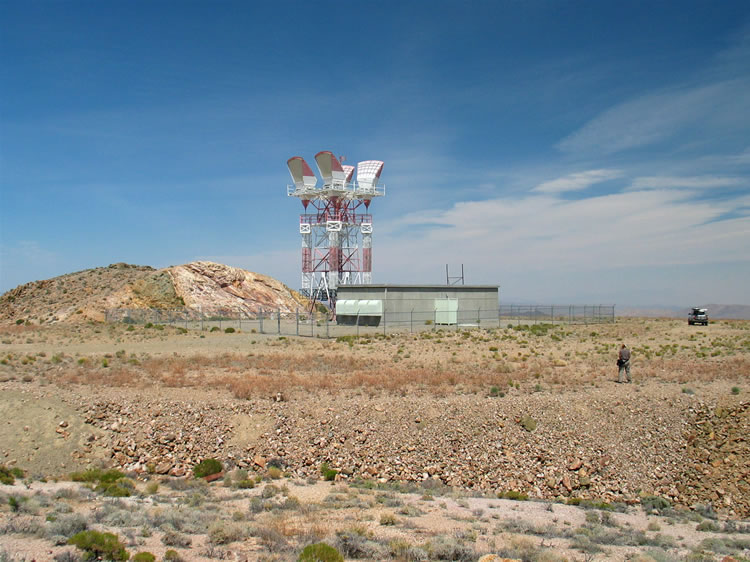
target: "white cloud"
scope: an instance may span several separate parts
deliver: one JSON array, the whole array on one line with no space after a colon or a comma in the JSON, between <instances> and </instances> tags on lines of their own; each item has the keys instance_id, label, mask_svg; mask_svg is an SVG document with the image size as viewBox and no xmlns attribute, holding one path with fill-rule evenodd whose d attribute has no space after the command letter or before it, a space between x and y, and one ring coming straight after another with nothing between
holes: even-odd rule
<instances>
[{"instance_id":1,"label":"white cloud","mask_svg":"<svg viewBox=\"0 0 750 562\"><path fill-rule=\"evenodd\" d=\"M631 185L631 189L641 190L644 189L664 189L675 188L704 189L737 186L747 182L747 180L731 177L709 176L678 177L666 176L648 176L635 178Z\"/></svg>"},{"instance_id":2,"label":"white cloud","mask_svg":"<svg viewBox=\"0 0 750 562\"><path fill-rule=\"evenodd\" d=\"M688 86L664 92L646 94L614 106L595 117L558 143L557 147L564 152L609 154L649 145L672 138L685 129L702 132L704 142L716 139L716 130L725 135L728 131L742 132L750 123L750 99L746 94L750 86L750 80L742 77L700 86Z\"/></svg>"},{"instance_id":3,"label":"white cloud","mask_svg":"<svg viewBox=\"0 0 750 562\"><path fill-rule=\"evenodd\" d=\"M374 250L387 272L402 276L407 272L438 271L440 264L462 262L485 281L501 278L506 271L524 271L527 276L566 270L585 272L611 268L697 264L750 260L750 216L718 221L719 217L736 210L738 201L700 201L693 199L693 191L649 190L620 193L569 201L546 195L526 197L520 200L496 199L478 202L462 202L445 211L436 210L407 215L397 225L375 241ZM411 226L422 226L419 230L403 234Z\"/></svg>"},{"instance_id":4,"label":"white cloud","mask_svg":"<svg viewBox=\"0 0 750 562\"><path fill-rule=\"evenodd\" d=\"M602 169L574 173L564 177L541 183L531 190L531 191L545 193L558 193L583 190L595 184L621 177L622 172L618 170Z\"/></svg>"}]
</instances>

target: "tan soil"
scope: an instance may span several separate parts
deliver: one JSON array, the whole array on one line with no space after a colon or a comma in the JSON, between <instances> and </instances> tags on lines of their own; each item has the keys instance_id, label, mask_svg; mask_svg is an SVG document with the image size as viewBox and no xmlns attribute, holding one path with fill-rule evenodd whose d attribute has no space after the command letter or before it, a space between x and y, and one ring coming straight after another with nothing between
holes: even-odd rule
<instances>
[{"instance_id":1,"label":"tan soil","mask_svg":"<svg viewBox=\"0 0 750 562\"><path fill-rule=\"evenodd\" d=\"M341 472L337 486L353 497L347 482L363 477L377 484L438 482L456 491L424 501L419 494L400 500L420 506L423 516L395 516L402 522L392 527L378 524L383 507L323 509L323 513L303 514L298 526L323 525L328 533L360 523L382 538L404 537L415 545L440 535L477 531L476 552L490 552L517 539L494 529L498 523L519 516L529 524L552 525L550 517L579 526L586 514L576 507L554 504L552 513L545 504L469 497L513 490L547 501L565 501L572 497L634 505L625 514L613 514L621 528L644 529L650 519L637 506L643 493L663 496L684 511L710 503L725 518L740 520L750 515L750 464L747 446L750 376L750 323L720 322L701 329L678 321L628 319L612 325L557 327L543 333L505 329L371 336L352 343L243 333L179 333L174 327L160 330L96 324L39 328L9 327L0 332L1 450L5 461L36 475L61 476L73 469L106 460L146 479L153 469L181 475L203 457L214 456L232 466L263 474L265 464L278 457L292 478L284 482L303 504L319 505L332 484L295 485L304 478L320 478L319 465L324 461ZM661 533L679 537L672 553L678 560L711 533L695 533L695 523L678 518L670 523L660 520ZM621 340L633 348L633 385L615 385L614 357ZM0 535L0 545L15 552L37 552L43 541ZM569 537L530 538L577 561L585 555L570 549ZM645 548L612 546L594 559L621 560ZM251 559L263 550L253 538L227 548ZM155 555L165 551L155 534L143 542ZM519 422L527 414L538 423L534 431L526 431ZM197 555L205 541L197 539L190 556ZM211 487L217 495L228 492L217 483ZM229 515L234 508L228 502L221 511Z\"/></svg>"}]
</instances>

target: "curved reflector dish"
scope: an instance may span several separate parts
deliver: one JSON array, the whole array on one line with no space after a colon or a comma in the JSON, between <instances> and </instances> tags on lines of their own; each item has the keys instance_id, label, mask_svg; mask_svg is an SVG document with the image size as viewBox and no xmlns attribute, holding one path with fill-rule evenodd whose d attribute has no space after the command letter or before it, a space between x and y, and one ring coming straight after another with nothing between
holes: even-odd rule
<instances>
[{"instance_id":1,"label":"curved reflector dish","mask_svg":"<svg viewBox=\"0 0 750 562\"><path fill-rule=\"evenodd\" d=\"M328 186L334 183L340 184L345 181L345 173L343 168L337 157L330 151L320 151L315 157L317 165L323 181L324 185Z\"/></svg>"},{"instance_id":2,"label":"curved reflector dish","mask_svg":"<svg viewBox=\"0 0 750 562\"><path fill-rule=\"evenodd\" d=\"M366 190L370 190L374 189L381 174L384 166L384 162L375 160L371 160L357 163L357 182L360 189Z\"/></svg>"},{"instance_id":3,"label":"curved reflector dish","mask_svg":"<svg viewBox=\"0 0 750 562\"><path fill-rule=\"evenodd\" d=\"M298 190L313 188L317 185L317 179L310 167L302 157L294 156L286 162L295 185Z\"/></svg>"},{"instance_id":4,"label":"curved reflector dish","mask_svg":"<svg viewBox=\"0 0 750 562\"><path fill-rule=\"evenodd\" d=\"M355 168L354 166L347 165L343 165L342 167L344 171L345 175L345 181L346 183L350 183L352 181Z\"/></svg>"}]
</instances>

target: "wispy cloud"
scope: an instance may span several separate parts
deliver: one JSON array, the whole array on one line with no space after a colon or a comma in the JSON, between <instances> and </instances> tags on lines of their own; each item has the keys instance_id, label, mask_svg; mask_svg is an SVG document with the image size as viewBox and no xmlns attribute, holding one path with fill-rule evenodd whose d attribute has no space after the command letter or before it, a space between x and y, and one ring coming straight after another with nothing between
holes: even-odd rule
<instances>
[{"instance_id":1,"label":"wispy cloud","mask_svg":"<svg viewBox=\"0 0 750 562\"><path fill-rule=\"evenodd\" d=\"M647 94L614 106L594 118L558 143L558 148L565 152L591 152L608 154L652 144L669 138L685 127L714 114L722 101L740 94L734 83L720 83L705 86L667 92Z\"/></svg>"},{"instance_id":2,"label":"wispy cloud","mask_svg":"<svg viewBox=\"0 0 750 562\"><path fill-rule=\"evenodd\" d=\"M689 189L708 189L713 188L730 187L744 184L748 181L741 178L729 177L707 176L681 177L661 176L636 177L630 187L635 190L654 189L668 189L672 188Z\"/></svg>"},{"instance_id":3,"label":"wispy cloud","mask_svg":"<svg viewBox=\"0 0 750 562\"><path fill-rule=\"evenodd\" d=\"M596 184L623 176L621 170L603 169L575 173L553 180L541 183L531 190L535 192L548 193L559 193L583 190L595 184Z\"/></svg>"},{"instance_id":4,"label":"wispy cloud","mask_svg":"<svg viewBox=\"0 0 750 562\"><path fill-rule=\"evenodd\" d=\"M716 220L738 208L744 200L696 201L693 192L680 190L648 190L602 195L571 201L548 195L532 195L519 199L498 199L476 202L462 202L445 211L427 211L406 216L400 220L412 226L422 225L418 235L410 236L408 253L404 252L404 239L388 235L379 251L388 256L387 269L425 270L437 263L459 259L487 276L496 275L501 264L530 271L551 271L559 269L595 270L616 267L635 267L750 260L750 217L741 217L730 220Z\"/></svg>"}]
</instances>

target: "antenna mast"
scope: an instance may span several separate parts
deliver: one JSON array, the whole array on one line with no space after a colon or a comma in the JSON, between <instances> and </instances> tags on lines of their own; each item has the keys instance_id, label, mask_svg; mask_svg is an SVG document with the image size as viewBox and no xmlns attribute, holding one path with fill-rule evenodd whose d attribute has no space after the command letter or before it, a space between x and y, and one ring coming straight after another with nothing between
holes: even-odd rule
<instances>
[{"instance_id":1,"label":"antenna mast","mask_svg":"<svg viewBox=\"0 0 750 562\"><path fill-rule=\"evenodd\" d=\"M305 211L300 215L299 229L302 239L302 269L300 293L314 301L328 302L330 307L335 310L336 291L340 284L368 284L372 282L372 215L368 213L370 204L373 198L385 195L385 187L377 184L384 165L382 161L369 160L357 163L355 182L354 178L355 166L341 166L346 157L337 158L331 151L321 151L314 157L323 183L321 187L316 186L318 179L302 157L296 156L289 159L287 163L294 185L287 185L287 195L301 200Z\"/></svg>"}]
</instances>

